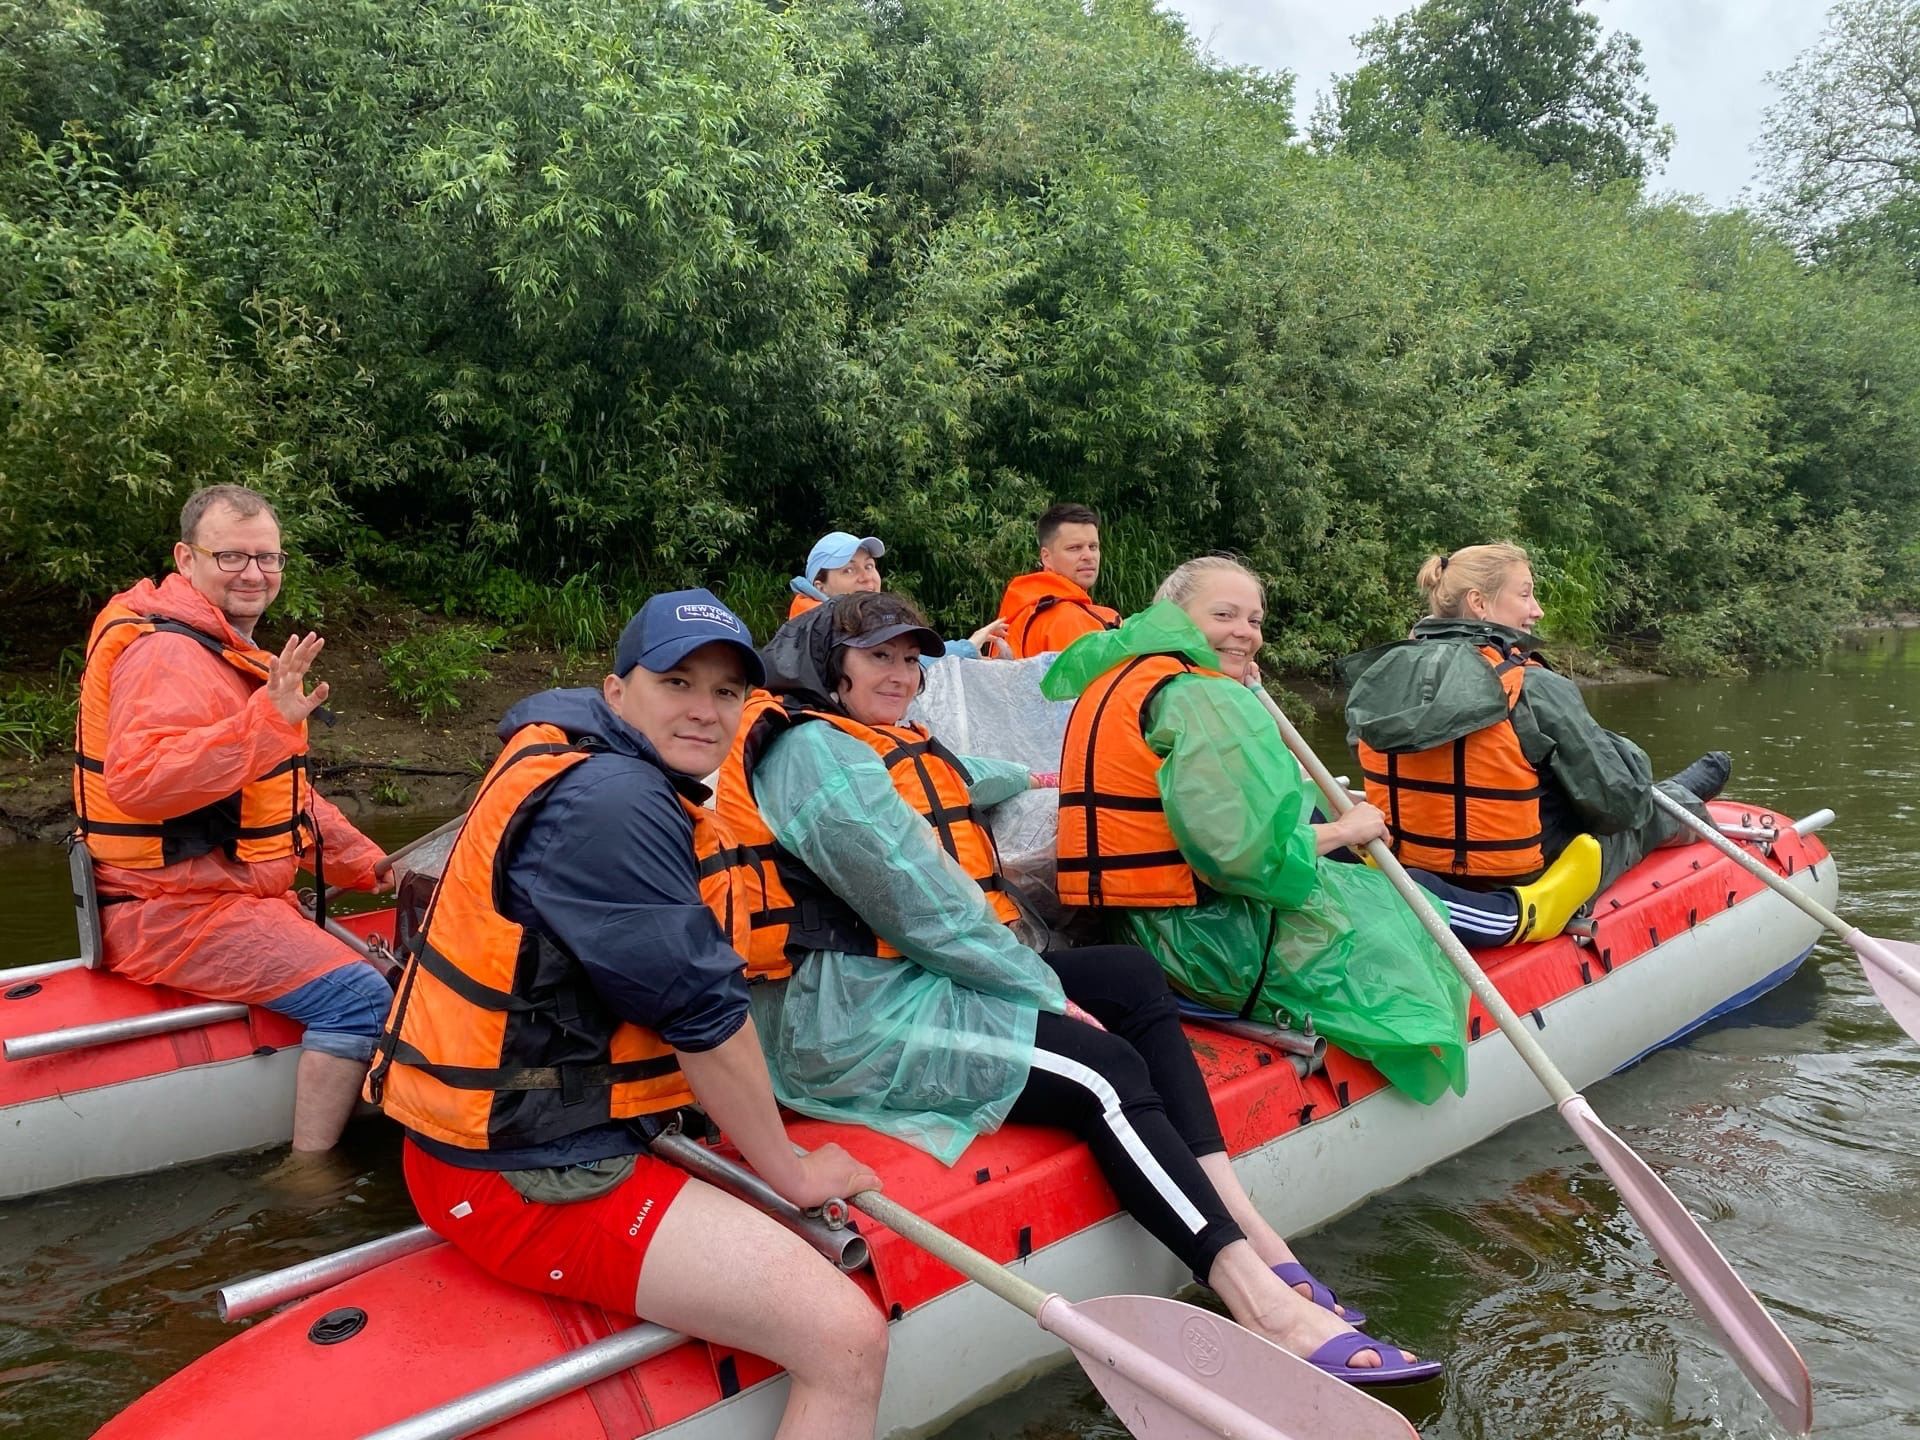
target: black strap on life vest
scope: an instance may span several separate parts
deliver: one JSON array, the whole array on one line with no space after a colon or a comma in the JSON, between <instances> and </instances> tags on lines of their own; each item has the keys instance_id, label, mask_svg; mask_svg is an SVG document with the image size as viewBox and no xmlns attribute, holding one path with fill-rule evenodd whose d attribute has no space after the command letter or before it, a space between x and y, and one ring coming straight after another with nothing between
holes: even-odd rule
<instances>
[{"instance_id":1,"label":"black strap on life vest","mask_svg":"<svg viewBox=\"0 0 1920 1440\"><path fill-rule=\"evenodd\" d=\"M935 830L941 847L958 862L959 856L953 825L957 820L970 822L985 841L992 861L993 873L977 881L984 892L1000 888L999 857L997 846L989 829L983 824L971 800L956 806L944 805L923 757L930 754L950 767L970 794L972 777L959 756L930 734L920 741L900 743L886 759L886 768L891 770L900 765L911 764L925 796L924 816Z\"/></svg>"},{"instance_id":2,"label":"black strap on life vest","mask_svg":"<svg viewBox=\"0 0 1920 1440\"><path fill-rule=\"evenodd\" d=\"M1362 767L1363 778L1388 787L1389 823L1393 838L1392 848L1397 855L1403 842L1452 851L1456 870L1466 870L1470 852L1493 852L1523 850L1539 842L1538 835L1514 840L1474 840L1468 838L1468 802L1473 799L1521 803L1540 800L1546 792L1540 783L1519 789L1465 784L1468 738L1463 735L1452 741L1452 780L1445 781L1404 778L1399 773L1399 754L1387 753L1385 774ZM1406 830L1401 821L1400 795L1403 790L1452 797L1454 820L1452 836L1432 836ZM1511 647L1493 670L1497 681L1504 674L1527 665L1525 652ZM1506 721L1510 724L1517 696L1507 700Z\"/></svg>"},{"instance_id":3,"label":"black strap on life vest","mask_svg":"<svg viewBox=\"0 0 1920 1440\"><path fill-rule=\"evenodd\" d=\"M657 1079L676 1072L681 1067L672 1053L643 1060L582 1065L474 1067L445 1065L431 1062L411 1044L403 1041L396 1046L397 1060L453 1088L499 1092L559 1091L565 1096L581 1097L589 1089L608 1089L618 1084Z\"/></svg>"}]
</instances>

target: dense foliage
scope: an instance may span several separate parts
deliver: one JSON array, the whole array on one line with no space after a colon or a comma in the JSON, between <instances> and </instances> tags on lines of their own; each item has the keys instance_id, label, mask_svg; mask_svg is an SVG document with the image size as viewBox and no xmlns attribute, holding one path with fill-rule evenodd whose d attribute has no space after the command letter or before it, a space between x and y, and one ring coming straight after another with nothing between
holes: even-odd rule
<instances>
[{"instance_id":1,"label":"dense foliage","mask_svg":"<svg viewBox=\"0 0 1920 1440\"><path fill-rule=\"evenodd\" d=\"M1660 124L1646 85L1638 40L1618 30L1602 39L1599 18L1576 0L1425 0L1407 13L1378 23L1354 39L1363 63L1352 76L1338 81L1314 128L1321 142L1404 155L1423 129L1482 139L1545 165L1563 166L1581 183L1596 187L1620 179L1644 180L1671 152L1672 130Z\"/></svg>"},{"instance_id":2,"label":"dense foliage","mask_svg":"<svg viewBox=\"0 0 1920 1440\"><path fill-rule=\"evenodd\" d=\"M766 624L813 537L835 525L886 538L888 573L956 628L976 624L1031 553L1031 517L1052 497L1086 500L1110 515L1108 600L1138 605L1170 562L1217 546L1241 550L1269 577L1278 659L1295 666L1405 629L1416 563L1428 549L1510 534L1535 547L1555 626L1575 641L1652 641L1677 665L1808 653L1865 603L1913 603L1920 490L1920 293L1895 267L1809 265L1756 220L1648 204L1629 181L1593 190L1566 168L1428 128L1392 153L1313 153L1296 142L1288 79L1214 65L1147 0L816 0L798 8L713 0L0 0L0 602L46 593L96 597L158 563L185 490L213 479L261 484L282 500L302 563L288 599L313 616L361 581L580 646L609 636L608 609L664 583L709 582Z\"/></svg>"}]
</instances>

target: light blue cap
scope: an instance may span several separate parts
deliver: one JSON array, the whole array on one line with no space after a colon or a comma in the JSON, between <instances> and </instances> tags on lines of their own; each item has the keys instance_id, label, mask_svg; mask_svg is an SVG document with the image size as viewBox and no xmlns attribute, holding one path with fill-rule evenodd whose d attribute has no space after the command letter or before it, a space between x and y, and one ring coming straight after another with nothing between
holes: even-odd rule
<instances>
[{"instance_id":1,"label":"light blue cap","mask_svg":"<svg viewBox=\"0 0 1920 1440\"><path fill-rule=\"evenodd\" d=\"M859 551L864 550L877 559L885 554L885 544L876 537L858 537L848 532L835 531L822 536L809 552L803 578L815 581L823 572L838 569L848 565Z\"/></svg>"}]
</instances>

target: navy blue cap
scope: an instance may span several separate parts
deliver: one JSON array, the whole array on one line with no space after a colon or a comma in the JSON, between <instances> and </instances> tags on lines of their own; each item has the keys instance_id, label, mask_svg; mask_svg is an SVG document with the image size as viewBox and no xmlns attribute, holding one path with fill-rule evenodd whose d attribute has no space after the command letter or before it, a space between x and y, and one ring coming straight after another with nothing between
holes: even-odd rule
<instances>
[{"instance_id":1,"label":"navy blue cap","mask_svg":"<svg viewBox=\"0 0 1920 1440\"><path fill-rule=\"evenodd\" d=\"M750 682L757 686L765 683L765 669L746 624L710 591L703 588L656 594L630 620L620 636L614 659L614 673L625 676L637 665L656 673L669 671L700 646L717 642L733 645L740 651Z\"/></svg>"}]
</instances>

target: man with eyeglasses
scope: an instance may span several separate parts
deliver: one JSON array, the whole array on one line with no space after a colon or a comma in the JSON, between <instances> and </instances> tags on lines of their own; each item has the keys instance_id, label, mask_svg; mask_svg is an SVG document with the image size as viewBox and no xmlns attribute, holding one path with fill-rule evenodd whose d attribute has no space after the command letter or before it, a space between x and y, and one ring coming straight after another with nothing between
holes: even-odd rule
<instances>
[{"instance_id":1,"label":"man with eyeglasses","mask_svg":"<svg viewBox=\"0 0 1920 1440\"><path fill-rule=\"evenodd\" d=\"M253 1003L283 1013L305 1025L291 1136L296 1163L334 1147L353 1108L391 997L386 980L303 912L290 889L298 869L312 870L317 883L372 890L391 885L382 851L311 788L307 771L307 724L329 688L305 683L324 642L314 634L291 636L276 655L254 645L253 629L279 593L287 562L276 514L264 497L242 486L220 485L197 490L184 504L173 572L157 583L146 579L109 601L89 637L76 736L75 798L79 838L92 856L100 899L104 965L123 976L217 1000Z\"/></svg>"}]
</instances>

